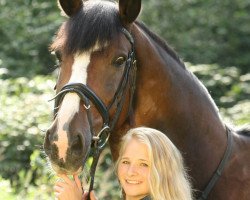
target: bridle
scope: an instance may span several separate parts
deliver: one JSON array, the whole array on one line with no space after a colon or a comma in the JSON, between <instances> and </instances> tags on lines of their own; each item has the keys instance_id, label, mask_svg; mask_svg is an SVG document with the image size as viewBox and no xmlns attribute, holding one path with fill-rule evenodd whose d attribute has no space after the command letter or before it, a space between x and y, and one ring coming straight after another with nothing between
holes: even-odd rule
<instances>
[{"instance_id":1,"label":"bridle","mask_svg":"<svg viewBox=\"0 0 250 200\"><path fill-rule=\"evenodd\" d=\"M137 71L135 55L134 40L130 32L124 28L121 28L121 31L129 41L131 45L131 49L128 54L123 74L117 89L109 105L106 107L102 100L97 96L93 90L86 85L81 83L70 83L65 85L60 91L53 99L55 99L54 116L55 118L59 108L59 107L64 97L67 93L76 93L80 98L83 103L86 110L92 136L92 140L91 149L87 154L83 161L83 165L90 154L92 154L93 160L90 170L90 183L89 190L90 192L93 188L95 172L99 157L107 142L109 137L115 126L118 120L125 102L126 96L127 91L129 91L129 108L127 113L127 117L129 115L132 109L133 95L134 95L136 78L136 69ZM102 118L103 122L101 130L98 134L94 133L92 123L91 106L90 101L95 106ZM112 119L110 119L109 111L116 105L115 113Z\"/></svg>"}]
</instances>

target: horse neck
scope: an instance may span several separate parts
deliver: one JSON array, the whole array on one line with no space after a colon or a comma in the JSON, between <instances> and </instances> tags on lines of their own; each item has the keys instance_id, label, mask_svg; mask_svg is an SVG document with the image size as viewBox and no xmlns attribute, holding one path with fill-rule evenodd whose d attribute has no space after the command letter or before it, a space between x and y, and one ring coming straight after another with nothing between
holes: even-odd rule
<instances>
[{"instance_id":1,"label":"horse neck","mask_svg":"<svg viewBox=\"0 0 250 200\"><path fill-rule=\"evenodd\" d=\"M205 88L195 76L185 68L183 64L160 44L139 26L134 27L136 46L136 54L138 66L137 79L137 86L135 96L134 119L136 126L147 126L155 128L167 133L168 136L180 150L188 154L186 161L190 168L198 168L202 176L206 164L212 165L211 168L214 168L218 163L225 149L226 143L226 139L225 128L221 120L216 106ZM195 178L200 179L199 175L195 174ZM201 167L200 162L206 163ZM215 163L211 162L211 158ZM210 176L208 169L208 175Z\"/></svg>"},{"instance_id":2,"label":"horse neck","mask_svg":"<svg viewBox=\"0 0 250 200\"><path fill-rule=\"evenodd\" d=\"M175 53L166 51L162 45L157 43L157 41L141 30L140 34L136 34L136 43L141 45L136 45L136 55L138 64L136 98L136 106L135 110L139 115L143 114L147 117L141 120L147 120L148 115L151 119L153 114L153 116L159 118L165 116L169 116L168 119L171 118L178 117L175 123L171 124L171 121L167 122L169 128L175 125L177 121L186 125L191 121L196 130L207 128L211 124L213 128L217 123L221 127L222 122L221 122L217 107L204 86L201 83L192 73L185 68L184 64L175 57L171 56ZM161 111L163 109L165 113Z\"/></svg>"}]
</instances>

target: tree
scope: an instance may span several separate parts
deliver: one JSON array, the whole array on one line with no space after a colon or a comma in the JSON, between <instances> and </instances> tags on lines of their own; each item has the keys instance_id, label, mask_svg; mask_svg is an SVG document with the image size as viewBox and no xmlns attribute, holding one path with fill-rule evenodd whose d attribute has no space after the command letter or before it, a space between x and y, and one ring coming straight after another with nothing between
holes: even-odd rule
<instances>
[{"instance_id":1,"label":"tree","mask_svg":"<svg viewBox=\"0 0 250 200\"><path fill-rule=\"evenodd\" d=\"M250 1L244 0L234 0L236 1L226 0L222 1L212 0L159 0L155 1L143 1L143 10L140 18L156 32L168 41L179 53L186 61L196 64L201 63L217 63L223 66L236 66L242 69L242 73L249 71L250 59L250 28L249 24L250 18Z\"/></svg>"},{"instance_id":2,"label":"tree","mask_svg":"<svg viewBox=\"0 0 250 200\"><path fill-rule=\"evenodd\" d=\"M0 3L0 39L0 68L7 69L6 76L4 77L13 77L26 76L30 77L36 74L46 74L52 71L54 63L52 58L48 50L49 43L50 43L55 31L61 22L62 18L61 17L55 1L35 0L37 1L27 0L7 1L1 0Z\"/></svg>"}]
</instances>

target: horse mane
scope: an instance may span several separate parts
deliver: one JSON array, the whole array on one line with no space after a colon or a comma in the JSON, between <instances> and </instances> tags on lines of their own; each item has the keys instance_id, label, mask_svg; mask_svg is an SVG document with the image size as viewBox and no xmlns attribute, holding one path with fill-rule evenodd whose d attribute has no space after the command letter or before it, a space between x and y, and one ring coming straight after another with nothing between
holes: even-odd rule
<instances>
[{"instance_id":1,"label":"horse mane","mask_svg":"<svg viewBox=\"0 0 250 200\"><path fill-rule=\"evenodd\" d=\"M165 40L163 40L163 39L153 32L148 28L147 27L143 22L139 21L135 21L135 24L140 28L147 34L158 44L165 50L169 53L169 55L173 58L184 68L185 68L185 65L176 52L167 44Z\"/></svg>"},{"instance_id":2,"label":"horse mane","mask_svg":"<svg viewBox=\"0 0 250 200\"><path fill-rule=\"evenodd\" d=\"M246 125L244 125L236 129L236 132L240 135L249 136L250 138L250 125L248 124Z\"/></svg>"}]
</instances>

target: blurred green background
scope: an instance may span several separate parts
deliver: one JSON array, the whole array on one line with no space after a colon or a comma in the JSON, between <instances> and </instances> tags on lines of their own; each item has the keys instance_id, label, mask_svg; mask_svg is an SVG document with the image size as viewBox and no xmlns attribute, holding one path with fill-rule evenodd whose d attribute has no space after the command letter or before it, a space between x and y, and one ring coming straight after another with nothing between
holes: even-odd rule
<instances>
[{"instance_id":1,"label":"blurred green background","mask_svg":"<svg viewBox=\"0 0 250 200\"><path fill-rule=\"evenodd\" d=\"M34 0L18 0L14 1L0 0L0 136L0 199L10 200L15 199L54 199L53 190L53 185L56 179L46 162L42 147L44 132L49 125L52 118L52 102L47 102L53 95L53 89L55 82L55 75L54 71L55 59L48 51L48 47L56 31L65 18L61 16L56 1ZM152 30L162 36L178 53L186 63L187 67L196 74L208 89L219 108L222 116L226 122L239 126L250 122L250 11L250 0L225 0L221 1L213 0L148 0L143 2L143 7L140 17ZM96 190L100 199L119 199L120 192L114 175L111 156L107 147L102 155L100 165L97 172L96 185Z\"/></svg>"}]
</instances>

